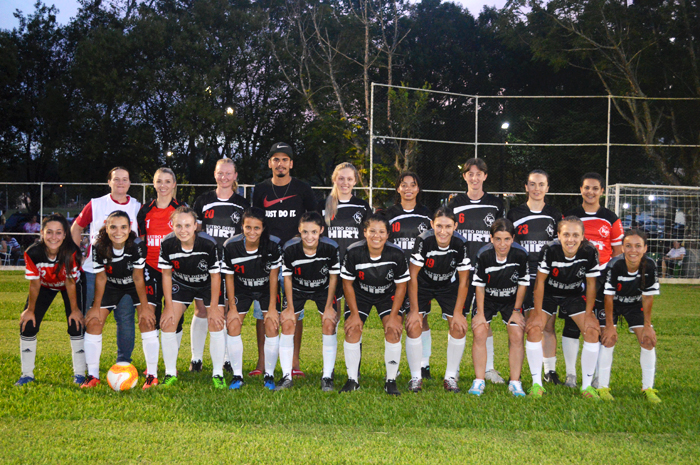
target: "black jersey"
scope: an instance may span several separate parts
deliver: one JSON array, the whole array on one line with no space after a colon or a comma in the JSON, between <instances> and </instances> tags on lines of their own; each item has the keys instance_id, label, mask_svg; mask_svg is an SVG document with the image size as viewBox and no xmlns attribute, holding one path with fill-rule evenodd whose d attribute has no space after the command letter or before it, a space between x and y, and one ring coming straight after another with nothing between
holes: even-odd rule
<instances>
[{"instance_id":1,"label":"black jersey","mask_svg":"<svg viewBox=\"0 0 700 465\"><path fill-rule=\"evenodd\" d=\"M490 229L495 220L504 216L504 209L502 200L494 195L486 193L478 200L471 200L466 193L461 193L453 198L447 205L454 213L457 219L457 232L467 240L470 261L474 264L477 252L486 244L490 242Z\"/></svg>"},{"instance_id":2,"label":"black jersey","mask_svg":"<svg viewBox=\"0 0 700 465\"><path fill-rule=\"evenodd\" d=\"M95 274L104 271L107 277L107 283L121 290L130 290L134 288L133 273L133 269L142 269L146 266L147 248L146 242L137 237L131 246L124 247L121 251L113 250L113 257L111 261L107 258L100 254L96 247L93 250L93 268Z\"/></svg>"},{"instance_id":3,"label":"black jersey","mask_svg":"<svg viewBox=\"0 0 700 465\"><path fill-rule=\"evenodd\" d=\"M235 192L229 199L218 199L215 189L201 195L196 199L193 208L198 216L197 223L201 225L204 232L213 237L219 246L223 246L223 243L229 238L241 233L242 231L242 218L244 211L250 207L250 203L246 199Z\"/></svg>"},{"instance_id":4,"label":"black jersey","mask_svg":"<svg viewBox=\"0 0 700 465\"><path fill-rule=\"evenodd\" d=\"M433 289L443 287L457 279L456 271L467 271L472 269L467 247L466 241L459 233L454 233L448 246L444 249L439 247L433 229L419 235L416 240L410 262L418 266L422 267L417 276L418 286Z\"/></svg>"},{"instance_id":5,"label":"black jersey","mask_svg":"<svg viewBox=\"0 0 700 465\"><path fill-rule=\"evenodd\" d=\"M304 253L302 238L295 237L284 245L282 271L283 276L292 276L293 290L306 293L315 293L319 291L328 289L331 274L339 275L340 271L338 244L334 241L325 237L321 237L315 254L311 256Z\"/></svg>"},{"instance_id":6,"label":"black jersey","mask_svg":"<svg viewBox=\"0 0 700 465\"><path fill-rule=\"evenodd\" d=\"M539 253L543 246L556 238L557 230L557 224L562 218L561 212L557 209L545 203L543 211L531 211L527 204L523 204L508 211L506 216L514 225L516 234L515 241L525 248L529 255L529 270L532 277L536 276Z\"/></svg>"},{"instance_id":7,"label":"black jersey","mask_svg":"<svg viewBox=\"0 0 700 465\"><path fill-rule=\"evenodd\" d=\"M430 224L432 213L430 209L422 205L417 206L411 210L404 210L401 204L395 204L381 213L388 219L390 225L389 240L403 250L408 261L410 259L416 239L421 234L432 228Z\"/></svg>"},{"instance_id":8,"label":"black jersey","mask_svg":"<svg viewBox=\"0 0 700 465\"><path fill-rule=\"evenodd\" d=\"M605 278L604 295L614 295L614 307L641 307L642 295L658 295L660 290L655 263L651 258L644 256L645 261L644 280L643 285L641 273L642 266L636 271L632 273L628 271L627 265L623 254L616 257L609 261L604 272Z\"/></svg>"},{"instance_id":9,"label":"black jersey","mask_svg":"<svg viewBox=\"0 0 700 465\"><path fill-rule=\"evenodd\" d=\"M259 248L254 251L247 251L245 245L246 238L242 233L225 241L222 264L222 273L234 275L234 293L241 291L249 293L254 292L261 292L269 295L269 277L271 270L281 268L282 252L279 243L279 238L271 235L267 245L266 260L262 260L262 254Z\"/></svg>"},{"instance_id":10,"label":"black jersey","mask_svg":"<svg viewBox=\"0 0 700 465\"><path fill-rule=\"evenodd\" d=\"M331 220L330 225L327 225L324 234L338 244L341 264L347 249L350 245L363 239L363 224L365 219L371 212L371 208L367 202L356 197L352 196L347 202L339 201L337 213ZM317 205L317 210L323 217L325 214L325 198Z\"/></svg>"},{"instance_id":11,"label":"black jersey","mask_svg":"<svg viewBox=\"0 0 700 465\"><path fill-rule=\"evenodd\" d=\"M253 192L253 206L264 210L267 219L266 223L271 234L280 238L280 243L284 244L296 234L300 218L303 213L316 209L316 201L311 186L295 178L291 178L290 182L284 186L274 186L270 178L256 185Z\"/></svg>"},{"instance_id":12,"label":"black jersey","mask_svg":"<svg viewBox=\"0 0 700 465\"><path fill-rule=\"evenodd\" d=\"M211 284L210 274L220 273L219 248L214 238L200 232L195 238L193 249L189 251L184 250L179 239L172 232L161 241L159 264L160 269L172 269L173 282L192 288L204 288Z\"/></svg>"},{"instance_id":13,"label":"black jersey","mask_svg":"<svg viewBox=\"0 0 700 465\"><path fill-rule=\"evenodd\" d=\"M543 246L540 253L538 265L538 271L548 275L545 284L545 294L557 297L563 297L584 295L586 277L599 277L602 268L598 260L598 253L595 247L586 241L581 246L574 257L570 258L566 257L558 239Z\"/></svg>"},{"instance_id":14,"label":"black jersey","mask_svg":"<svg viewBox=\"0 0 700 465\"><path fill-rule=\"evenodd\" d=\"M404 253L400 248L388 242L386 243L380 256L376 259L372 259L366 241L364 240L349 246L341 269L341 278L352 281L355 292L369 299L395 294L396 284L409 281L410 277Z\"/></svg>"},{"instance_id":15,"label":"black jersey","mask_svg":"<svg viewBox=\"0 0 700 465\"><path fill-rule=\"evenodd\" d=\"M519 286L528 286L530 282L528 267L528 252L517 243L513 243L505 260L501 262L497 258L495 247L491 244L486 245L478 252L473 275L473 286L478 287L483 287L485 291L485 300L503 304L514 304L517 291Z\"/></svg>"}]
</instances>

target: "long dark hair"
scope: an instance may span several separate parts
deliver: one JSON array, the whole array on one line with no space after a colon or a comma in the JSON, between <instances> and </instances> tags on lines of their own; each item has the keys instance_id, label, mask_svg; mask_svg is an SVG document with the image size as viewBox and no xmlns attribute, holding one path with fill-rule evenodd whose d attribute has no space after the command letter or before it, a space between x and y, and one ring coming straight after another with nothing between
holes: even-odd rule
<instances>
[{"instance_id":1,"label":"long dark hair","mask_svg":"<svg viewBox=\"0 0 700 465\"><path fill-rule=\"evenodd\" d=\"M645 253L640 262L640 266L639 270L641 279L640 278L639 291L642 293L645 287L647 257ZM634 236L638 236L642 239L645 246L647 245L647 236L645 232L639 229L629 229L625 231L623 238L623 243L626 238Z\"/></svg>"},{"instance_id":2,"label":"long dark hair","mask_svg":"<svg viewBox=\"0 0 700 465\"><path fill-rule=\"evenodd\" d=\"M242 228L247 218L256 219L262 222L263 228L259 241L258 249L260 253L263 264L267 263L268 257L268 249L270 238L269 230L266 223L265 212L259 208L253 207L246 210L242 216L241 223Z\"/></svg>"},{"instance_id":3,"label":"long dark hair","mask_svg":"<svg viewBox=\"0 0 700 465\"><path fill-rule=\"evenodd\" d=\"M418 188L418 192L416 196L416 206L421 206L422 183L420 179L417 174L411 171L405 171L400 173L395 183L396 189L396 197L395 204L397 205L401 203L401 196L398 192L398 189L405 178L409 177L413 178Z\"/></svg>"},{"instance_id":4,"label":"long dark hair","mask_svg":"<svg viewBox=\"0 0 700 465\"><path fill-rule=\"evenodd\" d=\"M110 221L111 220L117 218L126 218L128 224L130 225L130 217L125 211L118 210L111 213L107 218L104 225L100 229L95 241L94 247L95 251L102 257L106 258L109 265L113 258L113 246L106 229ZM125 245L125 249L133 245L136 235L134 231L131 229Z\"/></svg>"},{"instance_id":5,"label":"long dark hair","mask_svg":"<svg viewBox=\"0 0 700 465\"><path fill-rule=\"evenodd\" d=\"M78 246L73 241L70 236L70 227L65 217L60 212L46 216L42 221L41 228L41 235L38 245L44 248L45 252L48 252L48 248L44 242L43 233L49 222L59 222L64 230L66 236L60 246L56 257L57 267L56 275L58 275L65 266L66 270L71 269L71 261L74 253L80 250Z\"/></svg>"}]
</instances>

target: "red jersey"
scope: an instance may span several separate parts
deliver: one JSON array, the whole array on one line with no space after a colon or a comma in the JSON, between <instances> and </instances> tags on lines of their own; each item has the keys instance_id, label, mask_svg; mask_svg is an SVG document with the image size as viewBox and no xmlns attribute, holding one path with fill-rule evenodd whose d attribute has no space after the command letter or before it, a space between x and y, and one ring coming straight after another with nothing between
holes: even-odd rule
<instances>
[{"instance_id":1,"label":"red jersey","mask_svg":"<svg viewBox=\"0 0 700 465\"><path fill-rule=\"evenodd\" d=\"M599 261L601 265L605 265L612 257L612 247L621 245L624 234L622 223L615 213L605 207L601 207L594 213L586 213L581 205L571 211L567 212L565 216L573 215L581 219L584 224L584 232L585 238L595 246L599 253Z\"/></svg>"},{"instance_id":2,"label":"red jersey","mask_svg":"<svg viewBox=\"0 0 700 465\"><path fill-rule=\"evenodd\" d=\"M158 208L156 199L140 208L137 217L139 235L143 237L146 243L147 249L146 263L153 268L158 269L160 246L162 239L172 232L172 224L170 221L170 216L174 210L184 205L173 198L171 202L167 207L163 209Z\"/></svg>"},{"instance_id":3,"label":"red jersey","mask_svg":"<svg viewBox=\"0 0 700 465\"><path fill-rule=\"evenodd\" d=\"M25 278L29 280L40 280L40 284L47 288L59 291L65 290L65 284L67 273L64 265L58 273L59 264L56 259L52 260L49 259L42 244L38 243L28 248L24 253L25 267L26 265ZM77 260L77 251L71 256L70 265L68 272L68 276L78 282L80 273L80 266Z\"/></svg>"}]
</instances>

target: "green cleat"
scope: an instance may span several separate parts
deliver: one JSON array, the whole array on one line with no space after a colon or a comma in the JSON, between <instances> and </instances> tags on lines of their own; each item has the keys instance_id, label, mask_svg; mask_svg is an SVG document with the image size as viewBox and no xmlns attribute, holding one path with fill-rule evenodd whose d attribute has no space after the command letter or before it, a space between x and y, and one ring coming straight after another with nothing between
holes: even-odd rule
<instances>
[{"instance_id":1,"label":"green cleat","mask_svg":"<svg viewBox=\"0 0 700 465\"><path fill-rule=\"evenodd\" d=\"M657 394L658 390L651 388L647 388L649 389L642 390L642 393L650 403L656 404L661 403L661 399L659 398Z\"/></svg>"},{"instance_id":2,"label":"green cleat","mask_svg":"<svg viewBox=\"0 0 700 465\"><path fill-rule=\"evenodd\" d=\"M605 387L607 388L599 388L598 387L597 392L600 398L601 399L605 401L613 401L615 400L611 393L611 392L610 388Z\"/></svg>"},{"instance_id":3,"label":"green cleat","mask_svg":"<svg viewBox=\"0 0 700 465\"><path fill-rule=\"evenodd\" d=\"M528 392L530 397L538 398L543 397L543 396L546 392L546 391L541 385L537 384L533 384L531 388L530 388Z\"/></svg>"},{"instance_id":4,"label":"green cleat","mask_svg":"<svg viewBox=\"0 0 700 465\"><path fill-rule=\"evenodd\" d=\"M213 376L212 378L213 384L215 389L227 389L227 384L225 378L222 376Z\"/></svg>"},{"instance_id":5,"label":"green cleat","mask_svg":"<svg viewBox=\"0 0 700 465\"><path fill-rule=\"evenodd\" d=\"M600 400L601 398L599 395L597 390L591 386L586 387L588 388L582 389L581 390L582 397L583 397L587 399Z\"/></svg>"},{"instance_id":6,"label":"green cleat","mask_svg":"<svg viewBox=\"0 0 700 465\"><path fill-rule=\"evenodd\" d=\"M162 383L161 382L161 386L166 388L171 387L177 384L179 379L175 376L170 375L166 375Z\"/></svg>"}]
</instances>

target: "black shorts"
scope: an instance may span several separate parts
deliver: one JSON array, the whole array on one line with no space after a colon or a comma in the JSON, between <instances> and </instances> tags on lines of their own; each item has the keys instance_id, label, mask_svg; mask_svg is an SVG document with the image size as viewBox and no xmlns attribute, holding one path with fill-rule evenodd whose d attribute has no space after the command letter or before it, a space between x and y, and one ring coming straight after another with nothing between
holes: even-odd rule
<instances>
[{"instance_id":1,"label":"black shorts","mask_svg":"<svg viewBox=\"0 0 700 465\"><path fill-rule=\"evenodd\" d=\"M514 310L514 305L511 303L505 304L485 299L484 304L484 314L486 321L490 324L493 318L500 312L504 324L508 324ZM472 311L472 319L476 315L477 311L475 307Z\"/></svg>"},{"instance_id":2,"label":"black shorts","mask_svg":"<svg viewBox=\"0 0 700 465\"><path fill-rule=\"evenodd\" d=\"M644 315L642 307L630 306L614 306L613 323L617 327L618 317L623 316L627 322L630 329L637 327L644 327ZM595 313L601 327L606 327L606 317L604 308L601 310L596 308Z\"/></svg>"},{"instance_id":3,"label":"black shorts","mask_svg":"<svg viewBox=\"0 0 700 465\"><path fill-rule=\"evenodd\" d=\"M373 306L375 307L380 318L390 315L394 300L394 295L384 295L376 296L371 300L361 294L356 292L355 296L360 318L364 324L369 315ZM346 302L346 308L344 314L346 320L351 314ZM402 317L404 314L403 305L399 313Z\"/></svg>"},{"instance_id":4,"label":"black shorts","mask_svg":"<svg viewBox=\"0 0 700 465\"><path fill-rule=\"evenodd\" d=\"M603 294L602 289L604 289L606 278L605 273L601 273L601 275L596 278L596 301L595 299L594 309L596 312L600 310L604 312L604 300L600 300L597 298Z\"/></svg>"},{"instance_id":5,"label":"black shorts","mask_svg":"<svg viewBox=\"0 0 700 465\"><path fill-rule=\"evenodd\" d=\"M320 314L324 314L326 304L328 296L328 289L314 293L306 293L297 291L293 291L293 304L296 316L304 310L305 303L310 300L315 303ZM287 296L285 295L283 299L282 308L285 311L287 307ZM337 300L334 296L333 303L335 306Z\"/></svg>"},{"instance_id":6,"label":"black shorts","mask_svg":"<svg viewBox=\"0 0 700 465\"><path fill-rule=\"evenodd\" d=\"M565 297L551 296L544 294L542 310L550 316L556 314L558 307L559 311L558 314L559 318L571 317L585 312L586 308L586 302L584 296L575 296Z\"/></svg>"},{"instance_id":7,"label":"black shorts","mask_svg":"<svg viewBox=\"0 0 700 465\"><path fill-rule=\"evenodd\" d=\"M205 307L209 307L211 302L211 287L209 286L198 288L194 288L180 284L181 283L172 282L172 301L175 303L180 303L188 307L195 299L203 301ZM221 302L221 292L220 294L219 305L223 305Z\"/></svg>"},{"instance_id":8,"label":"black shorts","mask_svg":"<svg viewBox=\"0 0 700 465\"><path fill-rule=\"evenodd\" d=\"M221 282L219 296L219 306L225 306L226 304L226 285L223 273L221 276ZM195 300L204 300L200 297L195 297ZM205 303L205 307L207 307L210 305L207 303ZM211 291L209 289L209 295L211 295ZM209 299L204 302L209 302L210 298Z\"/></svg>"},{"instance_id":9,"label":"black shorts","mask_svg":"<svg viewBox=\"0 0 700 465\"><path fill-rule=\"evenodd\" d=\"M523 301L522 306L523 311L530 311L534 309L534 295L535 279L532 275L530 278L530 283L527 288L525 296Z\"/></svg>"},{"instance_id":10,"label":"black shorts","mask_svg":"<svg viewBox=\"0 0 700 465\"><path fill-rule=\"evenodd\" d=\"M132 299L134 306L140 306L140 301L135 287L125 290L112 286L108 283L105 288L101 303L100 308L106 309L110 312L114 310L125 295L129 295ZM149 298L149 303L155 307L155 302L152 302Z\"/></svg>"},{"instance_id":11,"label":"black shorts","mask_svg":"<svg viewBox=\"0 0 700 465\"><path fill-rule=\"evenodd\" d=\"M431 300L435 298L442 311L443 317L452 317L456 306L459 283L457 281L441 288L427 288L418 286L418 303L419 311L423 316L428 315L431 311ZM463 307L463 315L465 311Z\"/></svg>"},{"instance_id":12,"label":"black shorts","mask_svg":"<svg viewBox=\"0 0 700 465\"><path fill-rule=\"evenodd\" d=\"M258 301L261 309L264 314L268 311L270 300L270 294L261 292L251 292L237 291L235 294L235 304L239 314L247 314L251 307L254 301ZM281 309L281 300L279 294L276 297L276 307L279 312ZM303 311L303 304L301 308Z\"/></svg>"}]
</instances>

